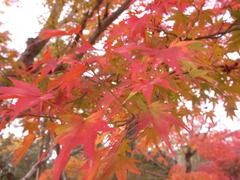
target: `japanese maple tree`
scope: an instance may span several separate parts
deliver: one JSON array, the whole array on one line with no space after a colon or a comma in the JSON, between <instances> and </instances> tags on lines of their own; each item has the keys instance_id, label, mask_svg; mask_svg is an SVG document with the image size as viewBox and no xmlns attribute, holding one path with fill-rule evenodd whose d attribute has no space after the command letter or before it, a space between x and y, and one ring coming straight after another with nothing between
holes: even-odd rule
<instances>
[{"instance_id":1,"label":"japanese maple tree","mask_svg":"<svg viewBox=\"0 0 240 180\"><path fill-rule=\"evenodd\" d=\"M229 117L235 119L240 92L240 60L231 58L231 53L239 54L240 44L240 2L235 0L170 0L166 1L160 0L58 0L42 0L50 13L37 37L28 39L25 51L19 54L7 46L7 32L0 32L0 66L1 70L0 89L0 132L17 120L21 122L25 133L21 146L17 147L13 155L12 163L17 165L34 143L39 144L40 153L36 163L22 179L28 179L35 175L37 179L50 179L59 180L75 174L74 178L91 179L107 179L116 178L121 180L139 178L145 174L150 174L156 179L240 179L240 154L239 131L218 130L214 111L217 104L221 101ZM144 166L145 163L154 164L155 171L149 170ZM208 110L204 110L203 105L209 105ZM56 158L52 157L55 152Z\"/></svg>"}]
</instances>

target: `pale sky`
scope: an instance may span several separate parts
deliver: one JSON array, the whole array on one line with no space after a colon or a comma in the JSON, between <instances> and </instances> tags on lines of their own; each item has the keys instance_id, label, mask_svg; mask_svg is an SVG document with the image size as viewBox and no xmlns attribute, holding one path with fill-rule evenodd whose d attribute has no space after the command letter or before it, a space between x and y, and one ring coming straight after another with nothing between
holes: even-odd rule
<instances>
[{"instance_id":1,"label":"pale sky","mask_svg":"<svg viewBox=\"0 0 240 180\"><path fill-rule=\"evenodd\" d=\"M42 19L43 15L45 18L48 14L48 13L47 9L43 7L42 2L41 0L18 0L18 2L13 4L12 6L5 6L0 0L0 9L3 13L0 14L0 20L3 24L3 26L0 26L1 27L0 31L6 30L10 31L11 35L12 42L10 43L10 47L13 48L17 49L19 51L23 51L25 47L27 38L35 37L41 28L41 26L39 22L39 18Z\"/></svg>"},{"instance_id":2,"label":"pale sky","mask_svg":"<svg viewBox=\"0 0 240 180\"><path fill-rule=\"evenodd\" d=\"M4 23L0 27L0 31L8 30L11 34L12 43L10 43L10 47L15 49L21 52L25 49L26 43L27 38L35 37L41 28L39 21L39 17L41 19L48 16L48 12L46 8L45 9L41 3L41 0L17 0L19 1L10 7L6 7L0 0L0 11L5 12L2 14L0 14L0 22ZM240 130L240 124L239 120L231 120L226 117L226 113L223 107L223 103L219 103L216 108L215 112L216 120L221 122L218 128L222 130L223 129L228 128L234 130ZM6 137L9 132L14 132L18 136L22 136L21 129L17 129L13 126L6 129L5 133ZM239 118L240 116L240 112L239 109L236 113ZM237 55L232 54L234 59ZM15 123L16 126L19 123ZM238 105L240 106L240 102Z\"/></svg>"}]
</instances>

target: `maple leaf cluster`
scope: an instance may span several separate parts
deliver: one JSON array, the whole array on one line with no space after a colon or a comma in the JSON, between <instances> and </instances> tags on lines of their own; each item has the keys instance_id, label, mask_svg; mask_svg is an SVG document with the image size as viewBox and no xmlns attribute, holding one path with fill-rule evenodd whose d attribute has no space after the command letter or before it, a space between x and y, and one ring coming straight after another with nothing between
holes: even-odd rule
<instances>
[{"instance_id":1,"label":"maple leaf cluster","mask_svg":"<svg viewBox=\"0 0 240 180\"><path fill-rule=\"evenodd\" d=\"M46 45L41 54L32 61L7 61L0 64L2 73L0 91L0 131L16 119L20 119L27 134L21 146L15 151L13 161L16 165L37 139L50 139L45 150L40 154L37 166L47 160L53 152L58 153L51 169L45 170L39 179L51 178L58 180L73 162L77 164L78 176L84 179L105 179L115 176L118 180L126 179L131 175L139 176L145 173L141 166L142 159L138 157L142 154L145 160L153 161L161 168L166 167L165 178L176 179L221 179L240 178L239 131L232 132L228 131L220 132L214 129L216 126L214 110L219 101L223 101L228 116L235 117L240 90L240 72L238 60L232 60L228 55L233 52L239 52L240 44L239 39L240 3L231 0L214 2L202 0L171 0L167 1L156 0L148 2L134 1L124 1L122 7L128 8L126 17L122 17L119 23L114 23L108 27L110 16L106 12L110 5L110 1L96 1L96 5L106 3L103 9L98 11L104 15L99 14L99 24L84 24L88 17L93 16L94 12L89 11L81 25L77 25L73 27L67 26L62 29L43 29L34 42L29 44L29 49ZM102 34L104 53L99 53L94 38L100 36ZM87 35L83 33L84 27L89 30L96 29L93 34ZM206 111L201 107L205 104L210 104L213 109ZM198 163L193 164L194 157L200 159ZM63 46L60 53L58 49L59 45ZM154 174L158 178L164 175L160 174ZM230 14L230 18L226 20L226 14ZM179 157L183 157L184 162L179 161ZM54 42L47 42L52 38ZM192 107L188 107L189 102Z\"/></svg>"}]
</instances>

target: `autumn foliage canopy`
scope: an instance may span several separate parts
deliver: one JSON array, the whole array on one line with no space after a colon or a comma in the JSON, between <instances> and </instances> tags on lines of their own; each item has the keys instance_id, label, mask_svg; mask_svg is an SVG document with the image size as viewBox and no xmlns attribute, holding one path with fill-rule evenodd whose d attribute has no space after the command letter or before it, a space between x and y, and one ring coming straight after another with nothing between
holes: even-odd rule
<instances>
[{"instance_id":1,"label":"autumn foliage canopy","mask_svg":"<svg viewBox=\"0 0 240 180\"><path fill-rule=\"evenodd\" d=\"M144 0L96 0L84 1L72 0L42 1L49 10L49 16L37 37L28 40L25 52L19 53L7 47L8 35L5 31L0 33L0 132L16 121L20 121L24 129L24 135L21 146L17 147L12 157L12 162L16 167L34 143L39 144L40 151L38 160L23 179L35 176L39 179L63 179L66 175L89 180L116 178L120 180L135 178L149 173L156 179L169 179L224 180L240 178L240 132L216 128L223 119L217 121L215 111L216 104L222 103L229 118L236 119L236 113L240 92L240 60L232 58L231 54L240 52L240 2L236 0ZM154 163L156 168L154 172L143 167L146 162Z\"/></svg>"}]
</instances>

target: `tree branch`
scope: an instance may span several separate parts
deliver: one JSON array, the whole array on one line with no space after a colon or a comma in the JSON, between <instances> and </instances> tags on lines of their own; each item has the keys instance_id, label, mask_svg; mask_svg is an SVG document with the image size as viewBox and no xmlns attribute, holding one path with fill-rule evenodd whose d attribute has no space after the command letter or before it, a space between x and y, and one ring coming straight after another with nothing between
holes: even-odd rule
<instances>
[{"instance_id":1,"label":"tree branch","mask_svg":"<svg viewBox=\"0 0 240 180\"><path fill-rule=\"evenodd\" d=\"M128 8L132 0L125 0L125 2L114 12L110 15L106 17L106 18L102 20L101 25L102 26L98 26L89 38L89 43L91 44L95 44L96 41L101 34L107 29L109 25L111 25L113 21L117 19L122 13L123 12Z\"/></svg>"},{"instance_id":2,"label":"tree branch","mask_svg":"<svg viewBox=\"0 0 240 180\"><path fill-rule=\"evenodd\" d=\"M28 180L34 175L38 168L40 166L44 163L50 158L51 154L51 151L52 153L53 149L57 149L58 147L58 145L55 145L53 148L52 146L47 156L41 160L36 162L32 167L27 173L25 176L20 179L21 180ZM80 146L73 150L72 151L70 155L73 156L77 154L83 150L82 146ZM64 173L62 178L64 179L64 175L65 177Z\"/></svg>"},{"instance_id":3,"label":"tree branch","mask_svg":"<svg viewBox=\"0 0 240 180\"><path fill-rule=\"evenodd\" d=\"M203 36L201 36L194 38L189 37L181 38L180 36L180 40L185 41L197 40L210 39L217 39L229 33L240 30L240 25L237 25L234 23L230 25L226 30L217 32L215 33ZM163 32L164 34L176 37L176 38L179 37L179 36L171 32L169 32L165 30L161 29L157 29L158 32Z\"/></svg>"},{"instance_id":4,"label":"tree branch","mask_svg":"<svg viewBox=\"0 0 240 180\"><path fill-rule=\"evenodd\" d=\"M41 160L37 161L28 172L25 176L20 179L21 180L27 180L31 178L35 173L38 169L38 168L41 164L46 162L49 158L51 155L52 149L47 156Z\"/></svg>"},{"instance_id":5,"label":"tree branch","mask_svg":"<svg viewBox=\"0 0 240 180\"><path fill-rule=\"evenodd\" d=\"M82 32L85 28L87 24L88 19L89 19L93 16L94 12L98 9L103 1L104 0L97 0L95 5L94 6L91 11L87 11L84 15L84 16L80 24L81 25L81 29L79 33L75 36L73 43L71 46L71 49L75 47L80 38L80 36L82 33Z\"/></svg>"},{"instance_id":6,"label":"tree branch","mask_svg":"<svg viewBox=\"0 0 240 180\"><path fill-rule=\"evenodd\" d=\"M197 150L193 150L188 146L186 150L185 157L186 168L186 172L188 173L192 171L192 163L191 158L195 155L196 151Z\"/></svg>"},{"instance_id":7,"label":"tree branch","mask_svg":"<svg viewBox=\"0 0 240 180\"><path fill-rule=\"evenodd\" d=\"M22 61L25 66L28 67L33 63L34 59L41 51L50 39L44 40L40 40L39 35L35 38L31 39L31 42L27 43L27 46L25 50L21 55L18 61ZM89 38L89 40L90 44L94 44L100 35L107 29L109 25L111 25L114 20L117 19L122 12L127 9L131 2L131 0L126 0L118 9L109 16L106 16L101 23L101 26L98 26ZM56 2L53 7L50 15L43 29L48 28L55 28L56 25L61 12L64 6L65 2L63 1L56 1ZM77 34L71 47L74 47L79 40L83 30L86 26L87 22L88 19L92 17L94 13L99 7L103 1L104 0L97 0L96 4L95 5L92 10L92 11L86 13L81 23L81 31Z\"/></svg>"},{"instance_id":8,"label":"tree branch","mask_svg":"<svg viewBox=\"0 0 240 180\"><path fill-rule=\"evenodd\" d=\"M224 31L222 31L208 35L204 36L201 36L194 39L195 38L187 38L184 40L196 40L211 39L217 39L228 33L229 33L240 30L240 26L238 25L239 26L234 26L234 24L232 24Z\"/></svg>"},{"instance_id":9,"label":"tree branch","mask_svg":"<svg viewBox=\"0 0 240 180\"><path fill-rule=\"evenodd\" d=\"M34 59L41 51L47 43L49 40L50 39L44 40L40 40L39 35L35 38L31 39L31 42L27 43L27 46L23 53L21 55L19 59L19 61L22 61L25 66L28 67L33 63ZM55 28L65 3L66 2L62 0L60 1L56 1L52 8L51 13L48 18L42 30L47 28L51 28L51 29Z\"/></svg>"}]
</instances>

